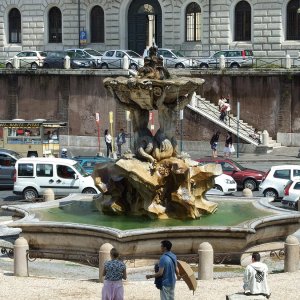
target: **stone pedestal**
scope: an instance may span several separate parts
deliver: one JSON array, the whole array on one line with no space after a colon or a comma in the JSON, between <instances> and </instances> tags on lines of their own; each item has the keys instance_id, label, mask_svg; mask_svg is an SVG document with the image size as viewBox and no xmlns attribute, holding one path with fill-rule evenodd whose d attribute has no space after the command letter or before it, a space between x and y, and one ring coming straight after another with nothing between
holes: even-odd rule
<instances>
[{"instance_id":1,"label":"stone pedestal","mask_svg":"<svg viewBox=\"0 0 300 300\"><path fill-rule=\"evenodd\" d=\"M28 276L28 272L27 255L27 251L29 250L29 246L27 241L25 238L21 237L16 240L14 247L14 275L17 276L24 277Z\"/></svg>"},{"instance_id":2,"label":"stone pedestal","mask_svg":"<svg viewBox=\"0 0 300 300\"><path fill-rule=\"evenodd\" d=\"M199 262L198 279L201 280L213 280L213 260L214 258L213 249L210 243L206 242L200 244L198 251L199 258Z\"/></svg>"}]
</instances>

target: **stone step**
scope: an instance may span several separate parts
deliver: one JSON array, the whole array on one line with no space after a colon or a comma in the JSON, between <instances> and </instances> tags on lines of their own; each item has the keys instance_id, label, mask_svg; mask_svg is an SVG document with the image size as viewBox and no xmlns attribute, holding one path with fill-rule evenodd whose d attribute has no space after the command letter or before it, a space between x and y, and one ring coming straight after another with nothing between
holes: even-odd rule
<instances>
[{"instance_id":1,"label":"stone step","mask_svg":"<svg viewBox=\"0 0 300 300\"><path fill-rule=\"evenodd\" d=\"M226 300L260 300L269 299L265 296L261 295L246 295L242 293L235 293L237 294L227 295L226 296Z\"/></svg>"}]
</instances>

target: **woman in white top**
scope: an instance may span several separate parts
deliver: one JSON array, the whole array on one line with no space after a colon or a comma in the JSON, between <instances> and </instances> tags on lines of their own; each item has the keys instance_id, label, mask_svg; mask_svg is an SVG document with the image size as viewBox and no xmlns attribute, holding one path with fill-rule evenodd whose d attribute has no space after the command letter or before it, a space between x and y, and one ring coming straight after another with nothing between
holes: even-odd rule
<instances>
[{"instance_id":1,"label":"woman in white top","mask_svg":"<svg viewBox=\"0 0 300 300\"><path fill-rule=\"evenodd\" d=\"M110 151L112 154L112 138L108 131L108 129L106 129L104 133L104 136L107 149L107 157L109 157L109 156Z\"/></svg>"}]
</instances>

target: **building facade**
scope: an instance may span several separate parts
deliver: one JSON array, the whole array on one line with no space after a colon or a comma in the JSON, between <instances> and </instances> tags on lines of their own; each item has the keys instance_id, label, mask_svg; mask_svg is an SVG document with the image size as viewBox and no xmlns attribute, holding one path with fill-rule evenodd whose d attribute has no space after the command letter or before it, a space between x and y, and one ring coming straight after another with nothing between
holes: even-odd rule
<instances>
[{"instance_id":1,"label":"building facade","mask_svg":"<svg viewBox=\"0 0 300 300\"><path fill-rule=\"evenodd\" d=\"M300 0L267 0L263 1L251 0L113 0L2 0L0 6L0 53L3 59L22 50L60 50L75 47L89 47L102 51L114 48L130 49L142 54L145 47L151 43L153 36L158 46L173 48L181 50L188 56L207 56L218 50L240 48L254 50L254 55L262 57L267 56L282 57L287 54L296 57L300 48Z\"/></svg>"}]
</instances>

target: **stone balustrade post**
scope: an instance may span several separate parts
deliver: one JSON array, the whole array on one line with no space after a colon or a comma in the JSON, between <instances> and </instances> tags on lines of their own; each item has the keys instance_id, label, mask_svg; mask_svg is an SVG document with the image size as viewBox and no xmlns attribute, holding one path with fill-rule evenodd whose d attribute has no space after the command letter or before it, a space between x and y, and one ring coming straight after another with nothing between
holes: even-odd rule
<instances>
[{"instance_id":1,"label":"stone balustrade post","mask_svg":"<svg viewBox=\"0 0 300 300\"><path fill-rule=\"evenodd\" d=\"M204 242L199 245L198 252L199 257L198 274L198 280L213 280L213 272L214 254L213 249L210 243L206 242Z\"/></svg>"},{"instance_id":2,"label":"stone balustrade post","mask_svg":"<svg viewBox=\"0 0 300 300\"><path fill-rule=\"evenodd\" d=\"M294 236L293 235L289 235L286 240L284 246L285 255L284 264L284 272L294 272L299 270L299 243L298 239Z\"/></svg>"},{"instance_id":3,"label":"stone balustrade post","mask_svg":"<svg viewBox=\"0 0 300 300\"><path fill-rule=\"evenodd\" d=\"M53 189L49 188L45 190L43 194L43 200L47 202L47 201L51 201L55 200L55 195Z\"/></svg>"},{"instance_id":4,"label":"stone balustrade post","mask_svg":"<svg viewBox=\"0 0 300 300\"><path fill-rule=\"evenodd\" d=\"M262 134L262 145L264 146L268 146L269 142L269 134L267 130L264 130Z\"/></svg>"},{"instance_id":5,"label":"stone balustrade post","mask_svg":"<svg viewBox=\"0 0 300 300\"><path fill-rule=\"evenodd\" d=\"M127 56L128 55L124 55L123 60L123 69L128 70L129 68L129 60Z\"/></svg>"},{"instance_id":6,"label":"stone balustrade post","mask_svg":"<svg viewBox=\"0 0 300 300\"><path fill-rule=\"evenodd\" d=\"M15 69L19 69L20 67L20 61L18 57L16 55L13 59L13 66Z\"/></svg>"},{"instance_id":7,"label":"stone balustrade post","mask_svg":"<svg viewBox=\"0 0 300 300\"><path fill-rule=\"evenodd\" d=\"M225 59L224 55L221 55L220 58L219 62L220 70L226 69L225 68Z\"/></svg>"},{"instance_id":8,"label":"stone balustrade post","mask_svg":"<svg viewBox=\"0 0 300 300\"><path fill-rule=\"evenodd\" d=\"M70 69L71 67L71 63L70 58L67 54L64 59L64 68L66 69Z\"/></svg>"},{"instance_id":9,"label":"stone balustrade post","mask_svg":"<svg viewBox=\"0 0 300 300\"><path fill-rule=\"evenodd\" d=\"M286 57L286 65L285 63L286 69L290 69L291 67L291 58L289 54L287 54Z\"/></svg>"},{"instance_id":10,"label":"stone balustrade post","mask_svg":"<svg viewBox=\"0 0 300 300\"><path fill-rule=\"evenodd\" d=\"M107 243L106 243L102 245L99 250L99 280L102 284L104 280L102 274L103 274L104 266L105 261L107 261L111 259L110 254L110 252L113 247L111 244Z\"/></svg>"},{"instance_id":11,"label":"stone balustrade post","mask_svg":"<svg viewBox=\"0 0 300 300\"><path fill-rule=\"evenodd\" d=\"M27 254L28 249L29 251L29 246L27 241L24 237L20 237L15 241L14 248L14 274L15 276L26 277L28 276L28 269Z\"/></svg>"}]
</instances>

